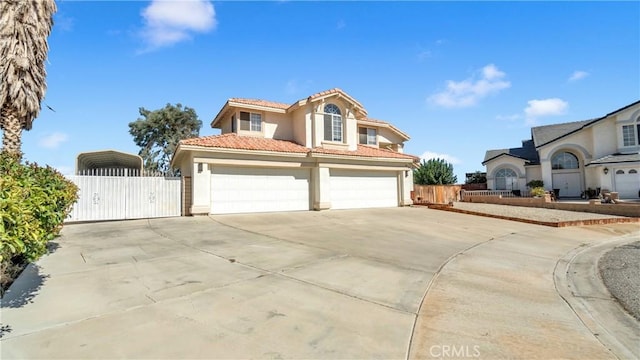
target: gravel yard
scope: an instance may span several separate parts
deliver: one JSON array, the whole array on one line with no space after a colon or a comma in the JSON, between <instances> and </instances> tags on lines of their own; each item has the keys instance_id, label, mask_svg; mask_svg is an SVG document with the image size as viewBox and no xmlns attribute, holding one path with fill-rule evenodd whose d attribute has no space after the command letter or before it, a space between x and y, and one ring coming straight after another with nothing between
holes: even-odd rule
<instances>
[{"instance_id":1,"label":"gravel yard","mask_svg":"<svg viewBox=\"0 0 640 360\"><path fill-rule=\"evenodd\" d=\"M640 241L618 247L608 252L599 260L598 265L602 278L609 291L631 315L640 321Z\"/></svg>"},{"instance_id":2,"label":"gravel yard","mask_svg":"<svg viewBox=\"0 0 640 360\"><path fill-rule=\"evenodd\" d=\"M516 206L491 204L459 202L454 202L454 208L462 210L488 214L500 216L504 216L544 222L557 222L574 221L598 219L622 218L620 216L589 213L550 209Z\"/></svg>"}]
</instances>

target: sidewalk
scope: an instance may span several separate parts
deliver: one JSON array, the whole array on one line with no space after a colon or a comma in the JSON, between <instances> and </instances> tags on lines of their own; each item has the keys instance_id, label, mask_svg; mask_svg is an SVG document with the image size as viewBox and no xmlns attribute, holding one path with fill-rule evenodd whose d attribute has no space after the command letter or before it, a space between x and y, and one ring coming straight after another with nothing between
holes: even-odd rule
<instances>
[{"instance_id":1,"label":"sidewalk","mask_svg":"<svg viewBox=\"0 0 640 360\"><path fill-rule=\"evenodd\" d=\"M608 229L603 226L565 229L550 229L543 238L532 238L524 234L514 234L484 242L451 258L434 277L419 312L409 356L413 359L436 358L522 358L526 359L583 358L600 359L638 357L637 349L628 349L639 336L639 331L620 324L612 317L600 318L598 335L594 334L594 328L584 323L585 314L591 314L586 306L582 312L575 310L569 301L581 295L572 294L569 287L583 277L567 276L565 267L577 252L594 245L613 247L621 240L616 236L603 240L603 233L614 233L618 227L633 231L633 224L622 224ZM616 334L617 341L599 339L605 328L608 334ZM591 278L581 280L591 283ZM636 230L632 235L639 236Z\"/></svg>"}]
</instances>

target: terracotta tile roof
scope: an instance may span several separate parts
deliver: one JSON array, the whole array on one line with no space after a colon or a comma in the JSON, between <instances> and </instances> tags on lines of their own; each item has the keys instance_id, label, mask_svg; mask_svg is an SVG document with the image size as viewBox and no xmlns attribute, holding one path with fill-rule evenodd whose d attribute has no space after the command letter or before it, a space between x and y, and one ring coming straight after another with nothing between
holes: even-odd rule
<instances>
[{"instance_id":1,"label":"terracotta tile roof","mask_svg":"<svg viewBox=\"0 0 640 360\"><path fill-rule=\"evenodd\" d=\"M243 104L261 106L282 109L287 110L291 105L283 103L264 100L256 99L235 98L231 98L227 100L230 102L234 102Z\"/></svg>"},{"instance_id":2,"label":"terracotta tile roof","mask_svg":"<svg viewBox=\"0 0 640 360\"><path fill-rule=\"evenodd\" d=\"M413 160L417 159L416 157L411 155L400 153L394 151L362 145L358 145L358 149L356 151L338 150L329 149L323 148L313 148L312 153L334 155L348 156L369 157L386 158L409 159Z\"/></svg>"},{"instance_id":3,"label":"terracotta tile roof","mask_svg":"<svg viewBox=\"0 0 640 360\"><path fill-rule=\"evenodd\" d=\"M364 106L359 102L342 90L342 89L338 88L334 88L328 90L322 91L312 95L307 98L309 100L314 100L314 99L328 95L336 94L340 94L347 98L348 99L361 108L364 109Z\"/></svg>"},{"instance_id":4,"label":"terracotta tile roof","mask_svg":"<svg viewBox=\"0 0 640 360\"><path fill-rule=\"evenodd\" d=\"M377 123L390 125L388 124L391 124L385 121L380 120L371 118L365 118L361 120L371 122Z\"/></svg>"},{"instance_id":5,"label":"terracotta tile roof","mask_svg":"<svg viewBox=\"0 0 640 360\"><path fill-rule=\"evenodd\" d=\"M289 141L247 136L239 136L233 132L229 134L209 136L187 139L180 141L181 144L186 145L199 146L211 148L217 148L234 149L247 150L266 151L292 153L307 153L309 149L296 143Z\"/></svg>"},{"instance_id":6,"label":"terracotta tile roof","mask_svg":"<svg viewBox=\"0 0 640 360\"><path fill-rule=\"evenodd\" d=\"M181 145L199 146L209 148L235 149L289 153L309 153L359 157L380 158L411 159L415 161L419 158L414 156L385 149L376 148L371 146L359 145L357 151L335 150L320 148L310 149L291 141L261 138L260 137L240 136L234 133L230 134L207 136L182 140L180 142Z\"/></svg>"}]
</instances>

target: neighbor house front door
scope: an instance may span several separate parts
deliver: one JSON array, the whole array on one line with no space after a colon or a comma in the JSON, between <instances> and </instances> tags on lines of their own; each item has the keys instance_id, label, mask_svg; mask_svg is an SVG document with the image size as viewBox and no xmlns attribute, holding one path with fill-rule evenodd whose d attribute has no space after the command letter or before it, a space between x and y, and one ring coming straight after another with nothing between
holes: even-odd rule
<instances>
[{"instance_id":1,"label":"neighbor house front door","mask_svg":"<svg viewBox=\"0 0 640 360\"><path fill-rule=\"evenodd\" d=\"M570 173L555 173L552 175L553 187L555 189L560 189L559 197L580 197L582 192L581 177L579 172L572 172Z\"/></svg>"}]
</instances>

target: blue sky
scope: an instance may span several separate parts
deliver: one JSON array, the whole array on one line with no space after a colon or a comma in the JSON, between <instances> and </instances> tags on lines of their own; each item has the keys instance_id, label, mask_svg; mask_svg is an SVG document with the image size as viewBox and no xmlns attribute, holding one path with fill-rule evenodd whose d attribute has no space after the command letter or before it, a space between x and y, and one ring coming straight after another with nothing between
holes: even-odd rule
<instances>
[{"instance_id":1,"label":"blue sky","mask_svg":"<svg viewBox=\"0 0 640 360\"><path fill-rule=\"evenodd\" d=\"M640 99L640 2L309 2L291 1L269 2L213 2L194 0L169 3L154 1L104 2L59 1L54 27L49 40L48 89L44 106L31 131L22 133L25 159L56 167L64 173L72 173L78 152L109 149L138 153L128 130L128 123L138 118L138 108L157 109L168 103L179 103L194 108L203 122L202 135L218 134L208 125L229 97L257 98L288 103L337 86L364 104L370 117L389 121L412 136L404 151L427 158L440 155L452 162L459 181L464 181L464 173L483 169L481 163L486 149L518 146L522 140L530 137L530 126L595 118Z\"/></svg>"}]
</instances>

